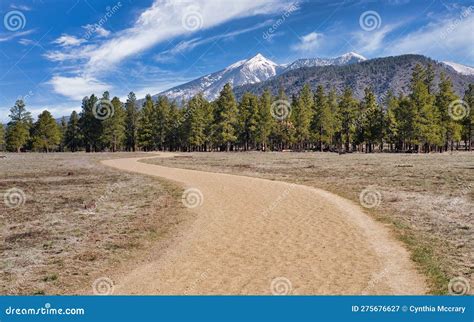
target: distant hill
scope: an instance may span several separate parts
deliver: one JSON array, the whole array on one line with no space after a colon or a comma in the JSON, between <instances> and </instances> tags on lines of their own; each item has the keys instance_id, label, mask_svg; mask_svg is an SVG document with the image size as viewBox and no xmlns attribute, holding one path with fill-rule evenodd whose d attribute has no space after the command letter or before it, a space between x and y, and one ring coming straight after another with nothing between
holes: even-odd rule
<instances>
[{"instance_id":1,"label":"distant hill","mask_svg":"<svg viewBox=\"0 0 474 322\"><path fill-rule=\"evenodd\" d=\"M281 86L288 96L298 93L306 82L314 89L321 84L328 90L334 87L339 94L347 87L351 88L358 99L363 97L365 88L371 86L379 99L391 90L396 94L400 93L407 94L409 90L409 84L414 66L419 63L425 66L433 65L436 74L435 85L439 80L439 75L443 72L452 80L454 88L457 94L462 96L469 83L474 83L474 76L461 74L451 67L421 55L403 55L392 57L378 58L340 66L335 65L327 66L306 67L290 70L260 83L240 86L233 89L238 99L247 91L259 95L268 87L275 96Z\"/></svg>"}]
</instances>

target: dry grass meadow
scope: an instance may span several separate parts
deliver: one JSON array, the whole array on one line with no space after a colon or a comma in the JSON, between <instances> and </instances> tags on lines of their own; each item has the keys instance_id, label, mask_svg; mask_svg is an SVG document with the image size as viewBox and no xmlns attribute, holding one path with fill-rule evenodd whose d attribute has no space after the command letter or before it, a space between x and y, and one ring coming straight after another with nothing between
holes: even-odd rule
<instances>
[{"instance_id":1,"label":"dry grass meadow","mask_svg":"<svg viewBox=\"0 0 474 322\"><path fill-rule=\"evenodd\" d=\"M11 208L4 202L0 203L1 236L0 281L0 294L92 294L92 284L99 277L114 278L149 260L151 252L155 256L166 249L179 235L183 227L195 220L180 202L182 189L175 184L148 176L118 171L100 164L100 160L147 155L138 153L7 154L0 161L0 192L5 195L10 188L17 188L25 193L17 208ZM474 267L473 216L474 153L414 155L374 154L284 153L255 153L190 153L171 158L149 159L142 161L167 166L237 174L291 182L324 189L359 203L360 193L367 188L380 198L374 207L365 211L391 227L395 235L406 244L419 268L428 277L432 294L446 293L449 279L456 276L463 276L471 280Z\"/></svg>"},{"instance_id":2,"label":"dry grass meadow","mask_svg":"<svg viewBox=\"0 0 474 322\"><path fill-rule=\"evenodd\" d=\"M449 278L462 276L471 280L474 267L473 216L474 153L438 154L351 154L341 155L325 153L199 153L189 154L169 159L149 159L143 162L214 172L222 172L291 182L324 189L359 203L361 192L367 189L380 198L373 208L366 209L368 213L390 226L398 238L406 244L419 268L428 277L432 294L446 294Z\"/></svg>"},{"instance_id":3,"label":"dry grass meadow","mask_svg":"<svg viewBox=\"0 0 474 322\"><path fill-rule=\"evenodd\" d=\"M92 286L95 279L102 277L113 278L123 270L129 270L141 261L146 261L148 252L158 252L170 243L179 226L189 220L180 201L181 191L172 184L150 177L114 170L98 163L104 159L136 156L140 154L105 154L66 153L62 154L8 154L0 160L0 190L3 194L12 187L24 191L24 197L18 202L12 199L16 208L7 207L3 199L0 205L1 234L0 283L0 294L93 294Z\"/></svg>"}]
</instances>

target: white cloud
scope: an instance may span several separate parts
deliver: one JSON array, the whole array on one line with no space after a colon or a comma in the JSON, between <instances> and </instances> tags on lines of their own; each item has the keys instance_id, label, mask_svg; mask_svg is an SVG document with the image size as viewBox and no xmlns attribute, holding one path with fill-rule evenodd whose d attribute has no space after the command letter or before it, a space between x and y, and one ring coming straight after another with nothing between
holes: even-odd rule
<instances>
[{"instance_id":1,"label":"white cloud","mask_svg":"<svg viewBox=\"0 0 474 322\"><path fill-rule=\"evenodd\" d=\"M304 53L312 52L313 51L320 46L323 35L319 33L313 32L310 33L304 36L300 37L299 42L291 47L293 49L292 50Z\"/></svg>"},{"instance_id":2,"label":"white cloud","mask_svg":"<svg viewBox=\"0 0 474 322\"><path fill-rule=\"evenodd\" d=\"M454 56L465 60L474 61L474 35L473 31L474 21L474 7L470 14L464 17L460 16L449 19L444 19L436 23L433 23L407 35L398 39L390 44L383 52L392 55L410 53L417 53L435 57L441 57Z\"/></svg>"},{"instance_id":3,"label":"white cloud","mask_svg":"<svg viewBox=\"0 0 474 322\"><path fill-rule=\"evenodd\" d=\"M82 100L83 97L91 95L91 93L101 93L108 90L112 87L100 81L95 78L89 77L83 77L79 76L75 77L63 77L56 74L49 82L53 87L56 92L71 99Z\"/></svg>"},{"instance_id":4,"label":"white cloud","mask_svg":"<svg viewBox=\"0 0 474 322\"><path fill-rule=\"evenodd\" d=\"M236 18L274 12L284 9L288 1L268 0L246 0L232 1L210 0L177 1L167 0L155 0L152 6L141 14L133 26L118 33L113 37L100 45L94 50L85 53L79 50L63 55L69 57L86 56L87 60L85 66L88 71L98 71L106 69L128 58L144 51L159 43L191 32L184 21L189 21L193 18L199 20L202 29L207 29Z\"/></svg>"},{"instance_id":5,"label":"white cloud","mask_svg":"<svg viewBox=\"0 0 474 322\"><path fill-rule=\"evenodd\" d=\"M0 42L5 42L16 38L25 36L30 34L34 32L34 30L28 30L26 31L18 32L3 34L0 33Z\"/></svg>"},{"instance_id":6,"label":"white cloud","mask_svg":"<svg viewBox=\"0 0 474 322\"><path fill-rule=\"evenodd\" d=\"M75 77L70 78L57 75L49 82L56 92L71 97L80 95L71 94L70 87L86 85L84 90L78 88L77 92L83 93L100 90L95 86L89 84L95 84L106 88L106 84L99 82L95 76L112 69L124 60L137 55L164 41L195 32L189 27L193 22L197 22L201 29L208 29L234 19L262 14L274 13L285 9L291 0L245 0L233 1L211 0L155 0L151 7L145 10L138 18L132 27L116 33L111 37L96 46L69 48L59 51L48 52L45 56L49 59L57 61L63 61L71 60L82 72ZM78 59L82 60L83 66L78 65ZM64 82L70 85L65 87Z\"/></svg>"},{"instance_id":7,"label":"white cloud","mask_svg":"<svg viewBox=\"0 0 474 322\"><path fill-rule=\"evenodd\" d=\"M85 30L86 29L88 35L96 34L100 37L108 37L111 33L111 32L103 27L98 25L98 24L95 25L89 24L82 26Z\"/></svg>"},{"instance_id":8,"label":"white cloud","mask_svg":"<svg viewBox=\"0 0 474 322\"><path fill-rule=\"evenodd\" d=\"M63 34L63 35L56 39L53 43L64 47L77 46L81 44L86 41L83 39L81 39L71 35Z\"/></svg>"},{"instance_id":9,"label":"white cloud","mask_svg":"<svg viewBox=\"0 0 474 322\"><path fill-rule=\"evenodd\" d=\"M28 11L32 10L32 8L28 6L24 5L18 5L12 4L11 3L10 8L13 9L24 11Z\"/></svg>"},{"instance_id":10,"label":"white cloud","mask_svg":"<svg viewBox=\"0 0 474 322\"><path fill-rule=\"evenodd\" d=\"M400 24L394 25L386 25L379 29L371 31L366 31L362 30L355 33L353 35L355 38L357 51L362 53L369 54L377 51L384 47L386 39L385 39L387 35L397 28L398 28Z\"/></svg>"},{"instance_id":11,"label":"white cloud","mask_svg":"<svg viewBox=\"0 0 474 322\"><path fill-rule=\"evenodd\" d=\"M18 43L19 43L24 46L32 45L36 42L30 39L23 38L19 40L18 39Z\"/></svg>"}]
</instances>

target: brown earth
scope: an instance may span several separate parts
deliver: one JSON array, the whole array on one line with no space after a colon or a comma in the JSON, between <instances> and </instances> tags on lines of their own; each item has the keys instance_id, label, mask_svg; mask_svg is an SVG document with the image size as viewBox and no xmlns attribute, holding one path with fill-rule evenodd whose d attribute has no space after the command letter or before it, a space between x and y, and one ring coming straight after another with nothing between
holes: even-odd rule
<instances>
[{"instance_id":1,"label":"brown earth","mask_svg":"<svg viewBox=\"0 0 474 322\"><path fill-rule=\"evenodd\" d=\"M166 167L138 162L139 158L101 161L105 165L130 172L155 176L178 182L191 191L183 201L197 217L163 253L151 254L148 263L123 274L116 279L115 294L269 294L273 293L294 294L424 294L427 290L424 279L417 271L406 250L385 226L365 214L359 206L343 198L323 190L300 185L249 177Z\"/></svg>"}]
</instances>

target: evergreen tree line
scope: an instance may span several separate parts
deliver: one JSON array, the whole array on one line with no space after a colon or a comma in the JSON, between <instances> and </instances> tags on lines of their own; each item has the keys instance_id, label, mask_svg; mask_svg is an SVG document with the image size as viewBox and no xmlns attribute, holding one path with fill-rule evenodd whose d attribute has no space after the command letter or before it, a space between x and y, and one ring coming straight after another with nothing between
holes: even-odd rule
<instances>
[{"instance_id":1,"label":"evergreen tree line","mask_svg":"<svg viewBox=\"0 0 474 322\"><path fill-rule=\"evenodd\" d=\"M124 104L116 96L111 100L106 91L101 98L92 95L83 99L81 113L72 112L68 122L63 119L59 125L47 110L42 112L34 123L23 101L19 99L11 110L10 121L5 129L0 125L0 145L11 151L31 150L40 151L74 151L84 150L88 152L109 151L259 151L306 150L347 152L357 151L362 152L387 151L396 152L440 152L457 149L471 150L473 133L474 84L470 84L462 99L455 94L451 81L441 74L439 84L435 89L433 70L419 65L414 68L408 96L389 92L379 103L371 88L366 88L363 99L358 101L348 87L340 96L333 90L326 91L323 86L318 86L314 92L306 84L298 94L288 98L282 88L275 98L268 89L260 97L246 92L238 103L229 84L225 85L217 99L211 103L199 93L180 107L175 102L160 96L155 102L149 94L139 107L135 95L132 91Z\"/></svg>"}]
</instances>

